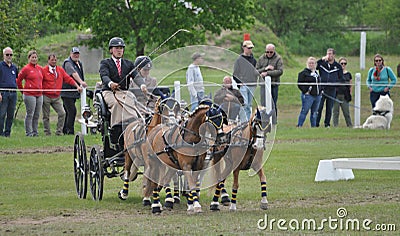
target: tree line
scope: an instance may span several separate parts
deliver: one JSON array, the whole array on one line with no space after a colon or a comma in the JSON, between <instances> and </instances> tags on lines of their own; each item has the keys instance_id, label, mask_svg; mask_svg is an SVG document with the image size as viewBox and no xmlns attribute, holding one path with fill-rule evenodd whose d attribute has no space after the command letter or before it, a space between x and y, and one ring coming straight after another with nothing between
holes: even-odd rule
<instances>
[{"instance_id":1,"label":"tree line","mask_svg":"<svg viewBox=\"0 0 400 236\"><path fill-rule=\"evenodd\" d=\"M34 45L36 38L73 29L88 30L94 37L86 43L93 47L99 47L106 48L109 38L117 35L125 39L130 48L136 55L144 54L160 45L166 39L179 29L188 29L191 33L180 33L165 45L169 49L194 44L206 44L207 34L219 35L223 30L236 30L251 29L257 20L270 28L274 34L280 38L291 52L295 54L307 54L324 53L327 47L334 47L340 54L353 55L358 55L359 41L359 33L351 30L356 28L369 30L374 29L368 35L367 51L393 54L400 52L400 10L397 0L326 0L322 1L312 0L297 1L293 0L223 0L219 1L211 0L195 1L173 0L169 1L155 0L138 1L126 0L109 1L105 0L86 1L78 0L2 0L0 4L0 26L1 48L8 46L26 50Z\"/></svg>"}]
</instances>

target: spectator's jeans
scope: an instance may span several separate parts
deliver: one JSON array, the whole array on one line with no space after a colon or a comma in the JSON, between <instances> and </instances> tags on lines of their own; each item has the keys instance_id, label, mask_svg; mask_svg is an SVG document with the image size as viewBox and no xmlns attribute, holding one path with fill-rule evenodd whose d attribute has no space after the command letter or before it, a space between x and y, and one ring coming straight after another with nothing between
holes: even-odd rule
<instances>
[{"instance_id":1,"label":"spectator's jeans","mask_svg":"<svg viewBox=\"0 0 400 236\"><path fill-rule=\"evenodd\" d=\"M317 127L319 127L320 122L322 114L323 106L324 108L324 103L326 102L325 116L324 125L326 127L330 127L330 123L332 115L332 110L334 102L334 100L324 95L322 95L318 110L318 114L316 124ZM333 90L330 90L324 91L325 94L331 97L336 98L336 92L333 88Z\"/></svg>"},{"instance_id":2,"label":"spectator's jeans","mask_svg":"<svg viewBox=\"0 0 400 236\"><path fill-rule=\"evenodd\" d=\"M273 109L275 110L275 116L272 116L272 120L273 124L276 124L277 122L277 115L278 111L277 106L278 95L279 87L278 85L271 85L271 96L273 101L272 108ZM265 90L265 86L263 83L260 88L261 104L261 105L265 107L266 105Z\"/></svg>"},{"instance_id":3,"label":"spectator's jeans","mask_svg":"<svg viewBox=\"0 0 400 236\"><path fill-rule=\"evenodd\" d=\"M69 135L73 135L74 133L74 128L75 120L77 112L76 106L75 104L77 99L76 98L62 97L63 103L63 107L66 113L65 122L63 128L63 133Z\"/></svg>"},{"instance_id":4,"label":"spectator's jeans","mask_svg":"<svg viewBox=\"0 0 400 236\"><path fill-rule=\"evenodd\" d=\"M297 127L302 127L305 121L307 115L310 110L310 119L311 127L316 127L316 122L318 114L318 109L321 99L321 95L317 96L313 96L308 94L301 94L302 107L298 118L298 122Z\"/></svg>"},{"instance_id":5,"label":"spectator's jeans","mask_svg":"<svg viewBox=\"0 0 400 236\"><path fill-rule=\"evenodd\" d=\"M37 136L38 134L38 124L40 113L42 109L43 100L43 96L35 97L37 96L29 96L23 95L23 99L25 104L26 110L25 122L25 126L26 136Z\"/></svg>"},{"instance_id":6,"label":"spectator's jeans","mask_svg":"<svg viewBox=\"0 0 400 236\"><path fill-rule=\"evenodd\" d=\"M12 124L13 122L14 114L16 107L17 97L17 93L14 91L1 91L2 99L0 103L0 136L6 136L6 137L10 136Z\"/></svg>"},{"instance_id":7,"label":"spectator's jeans","mask_svg":"<svg viewBox=\"0 0 400 236\"><path fill-rule=\"evenodd\" d=\"M347 127L352 127L352 123L349 110L349 104L345 99L345 95L343 94L337 94L337 96L336 98L341 101L343 102L341 103L335 101L333 107L333 125L334 127L338 126L339 122L339 118L340 108L342 109L343 115L345 119Z\"/></svg>"},{"instance_id":8,"label":"spectator's jeans","mask_svg":"<svg viewBox=\"0 0 400 236\"><path fill-rule=\"evenodd\" d=\"M379 101L380 95L386 95L388 94L390 98L390 94L388 90L388 92L380 91L382 92L376 92L372 91L371 93L370 91L370 100L372 107L373 108L374 108L377 101L378 99Z\"/></svg>"},{"instance_id":9,"label":"spectator's jeans","mask_svg":"<svg viewBox=\"0 0 400 236\"><path fill-rule=\"evenodd\" d=\"M190 95L191 107L191 111L195 110L195 107L196 109L198 105L200 100L204 99L204 92L197 92L196 96L194 96Z\"/></svg>"},{"instance_id":10,"label":"spectator's jeans","mask_svg":"<svg viewBox=\"0 0 400 236\"><path fill-rule=\"evenodd\" d=\"M56 133L56 135L61 135L63 134L62 130L64 125L65 119L65 113L61 99L61 97L54 98L50 98L44 95L43 98L43 104L42 108L43 114L43 121L44 131L45 135L51 135L50 124L50 105L55 110L58 115Z\"/></svg>"},{"instance_id":11,"label":"spectator's jeans","mask_svg":"<svg viewBox=\"0 0 400 236\"><path fill-rule=\"evenodd\" d=\"M251 115L252 111L252 106L254 95L255 89L256 91L256 86L249 86L243 85L240 87L240 91L244 99L244 106L245 116L247 117L244 117L247 121L250 120ZM242 116L241 119L242 117L241 121L244 121Z\"/></svg>"}]
</instances>

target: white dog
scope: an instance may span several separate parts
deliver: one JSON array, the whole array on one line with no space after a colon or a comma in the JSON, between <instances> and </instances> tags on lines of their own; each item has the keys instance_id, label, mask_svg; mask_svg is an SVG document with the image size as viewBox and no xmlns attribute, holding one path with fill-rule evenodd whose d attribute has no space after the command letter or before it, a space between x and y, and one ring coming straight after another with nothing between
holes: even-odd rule
<instances>
[{"instance_id":1,"label":"white dog","mask_svg":"<svg viewBox=\"0 0 400 236\"><path fill-rule=\"evenodd\" d=\"M374 129L390 129L390 125L392 120L393 114L393 102L390 98L388 94L383 96L381 95L373 109L373 115L369 116L368 118L363 125L363 128Z\"/></svg>"}]
</instances>

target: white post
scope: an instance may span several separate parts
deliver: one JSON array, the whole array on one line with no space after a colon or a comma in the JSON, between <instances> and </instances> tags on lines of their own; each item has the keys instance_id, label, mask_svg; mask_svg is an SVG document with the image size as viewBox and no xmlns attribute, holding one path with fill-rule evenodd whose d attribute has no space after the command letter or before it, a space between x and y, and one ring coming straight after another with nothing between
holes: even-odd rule
<instances>
[{"instance_id":1,"label":"white post","mask_svg":"<svg viewBox=\"0 0 400 236\"><path fill-rule=\"evenodd\" d=\"M354 111L354 127L359 127L361 126L360 122L360 118L361 100L361 75L360 73L356 73L355 76L355 88Z\"/></svg>"},{"instance_id":2,"label":"white post","mask_svg":"<svg viewBox=\"0 0 400 236\"><path fill-rule=\"evenodd\" d=\"M82 87L82 91L80 95L81 97L80 96L81 104L81 120L85 121L84 120L84 119L82 115L83 114L83 110L86 106L86 88ZM86 122L81 122L81 133L84 135L88 134L87 133L87 127L85 123Z\"/></svg>"},{"instance_id":3,"label":"white post","mask_svg":"<svg viewBox=\"0 0 400 236\"><path fill-rule=\"evenodd\" d=\"M181 100L181 96L180 85L180 81L174 81L174 88L175 94L175 98L180 104Z\"/></svg>"},{"instance_id":4,"label":"white post","mask_svg":"<svg viewBox=\"0 0 400 236\"><path fill-rule=\"evenodd\" d=\"M266 76L265 79L265 99L266 105L265 105L268 112L270 112L273 108L272 104L271 87L271 78L270 76Z\"/></svg>"},{"instance_id":5,"label":"white post","mask_svg":"<svg viewBox=\"0 0 400 236\"><path fill-rule=\"evenodd\" d=\"M366 46L366 32L361 32L360 45L360 69L363 70L365 69L365 62Z\"/></svg>"}]
</instances>

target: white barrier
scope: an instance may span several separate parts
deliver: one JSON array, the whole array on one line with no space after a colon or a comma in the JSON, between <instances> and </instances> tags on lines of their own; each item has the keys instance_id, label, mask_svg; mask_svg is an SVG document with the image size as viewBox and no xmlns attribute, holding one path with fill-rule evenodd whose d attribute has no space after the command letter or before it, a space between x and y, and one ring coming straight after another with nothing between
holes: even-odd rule
<instances>
[{"instance_id":1,"label":"white barrier","mask_svg":"<svg viewBox=\"0 0 400 236\"><path fill-rule=\"evenodd\" d=\"M87 106L86 99L86 88L82 88L82 91L80 95L81 109L81 117L78 121L81 125L81 134L86 135L88 130L88 128L93 128L97 127L97 124L93 122L89 119L90 120L85 120L83 116L83 115L86 110L84 109L89 109L91 108Z\"/></svg>"},{"instance_id":2,"label":"white barrier","mask_svg":"<svg viewBox=\"0 0 400 236\"><path fill-rule=\"evenodd\" d=\"M345 180L354 179L354 175L351 169L358 169L381 170L400 170L400 156L395 157L385 157L363 158L342 158L327 160L320 160L317 171L315 177L315 181L330 181Z\"/></svg>"}]
</instances>

